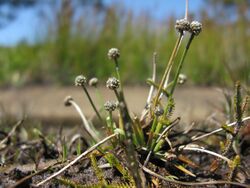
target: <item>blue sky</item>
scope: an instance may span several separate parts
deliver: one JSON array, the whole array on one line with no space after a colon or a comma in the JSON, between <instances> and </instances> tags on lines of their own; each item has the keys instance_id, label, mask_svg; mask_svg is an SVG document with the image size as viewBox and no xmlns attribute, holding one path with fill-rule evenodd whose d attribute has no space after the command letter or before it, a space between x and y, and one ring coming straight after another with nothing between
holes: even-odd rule
<instances>
[{"instance_id":1,"label":"blue sky","mask_svg":"<svg viewBox=\"0 0 250 188\"><path fill-rule=\"evenodd\" d=\"M43 25L40 24L39 17L35 15L37 15L37 10L32 8L26 8L28 9L18 11L18 17L13 21L0 29L0 46L10 46L14 45L23 40L30 42L36 41L46 29ZM146 11L150 13L155 19L162 19L170 15L175 15L181 18L184 16L185 8L185 0L103 0L108 6L114 3L118 4L122 4L126 9L131 9L135 14L139 14ZM198 11L202 7L203 0L190 0L189 5L189 11L194 12Z\"/></svg>"}]
</instances>

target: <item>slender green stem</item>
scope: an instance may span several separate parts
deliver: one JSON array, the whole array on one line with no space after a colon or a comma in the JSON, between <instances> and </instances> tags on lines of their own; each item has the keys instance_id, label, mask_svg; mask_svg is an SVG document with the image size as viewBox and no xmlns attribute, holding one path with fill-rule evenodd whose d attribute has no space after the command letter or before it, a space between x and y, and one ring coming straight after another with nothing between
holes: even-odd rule
<instances>
[{"instance_id":1,"label":"slender green stem","mask_svg":"<svg viewBox=\"0 0 250 188\"><path fill-rule=\"evenodd\" d=\"M190 45L194 37L193 33L190 37L190 38L183 53L182 57L178 66L177 72L175 76L171 90L169 94L171 96L172 96L177 83L178 77L179 75L183 64L188 51L190 47ZM174 50L171 56L170 60L171 60L169 64L169 68L167 67L165 72L163 78L159 87L157 96L156 95L155 104L157 104L158 97L157 99L158 93L160 95L161 92L159 92L162 85L162 81L164 81L163 83L165 82L164 80L165 74L166 72L166 77L168 73L168 69L170 70L173 61L172 56L175 57L176 53L177 53L177 49L174 49ZM153 125L151 130L153 130L155 135L158 135L160 132L163 126L164 125L160 122L153 121ZM148 159L149 157L154 149L155 149L157 141L154 137L150 145L151 151L148 155ZM181 42L182 35L180 35L179 39L177 42L175 47L178 47L179 45L180 40ZM163 118L164 117L165 117L167 113L168 106L168 104L164 110ZM146 165L147 163L145 162L144 164ZM155 118L156 120L156 117Z\"/></svg>"},{"instance_id":2,"label":"slender green stem","mask_svg":"<svg viewBox=\"0 0 250 188\"><path fill-rule=\"evenodd\" d=\"M148 143L148 147L149 149L152 148L152 144L154 139L153 137L154 137L154 133L156 126L158 122L158 118L154 118L150 131L150 135L153 135L150 137L149 138Z\"/></svg>"},{"instance_id":3,"label":"slender green stem","mask_svg":"<svg viewBox=\"0 0 250 188\"><path fill-rule=\"evenodd\" d=\"M114 59L115 63L115 68L117 76L117 78L120 82L120 89L122 93L123 91L123 85L121 81L121 79L119 67L118 60L116 59Z\"/></svg>"},{"instance_id":4,"label":"slender green stem","mask_svg":"<svg viewBox=\"0 0 250 188\"><path fill-rule=\"evenodd\" d=\"M123 130L124 130L126 139L125 140L124 142L126 146L126 153L129 164L129 168L132 173L133 171L133 177L135 181L136 187L140 188L141 187L141 178L139 172L139 166L137 158L137 156L135 148L133 144L133 131L132 126L133 123L129 114L126 102L124 97L120 74L119 72L119 68L118 63L116 58L115 60L116 66L116 70L117 76L120 82L120 87L119 94L117 90L113 90L115 91L115 94L120 104L119 109L119 113L122 120L122 125L120 125Z\"/></svg>"},{"instance_id":5,"label":"slender green stem","mask_svg":"<svg viewBox=\"0 0 250 188\"><path fill-rule=\"evenodd\" d=\"M125 138L126 152L127 157L129 164L130 171L133 172L133 177L135 181L136 187L140 188L141 187L142 187L140 174L139 173L139 166L135 149L133 143L133 132L132 125L133 123L129 114L126 102L124 96L123 90L123 86L121 80L121 79L118 62L117 58L114 59L115 63L115 66L117 77L120 82L119 94L116 89L115 91L115 94L120 104L119 109L119 113L122 120L123 127L120 127L124 130L126 139Z\"/></svg>"},{"instance_id":6,"label":"slender green stem","mask_svg":"<svg viewBox=\"0 0 250 188\"><path fill-rule=\"evenodd\" d=\"M183 36L183 33L180 33L179 37L176 42L175 46L170 57L168 64L165 70L164 74L160 83L159 88L157 94L155 98L154 105L154 107L156 107L158 103L158 100L162 91L161 91L164 84L166 80L168 74L173 63L173 60L176 55L178 50L177 50Z\"/></svg>"},{"instance_id":7,"label":"slender green stem","mask_svg":"<svg viewBox=\"0 0 250 188\"><path fill-rule=\"evenodd\" d=\"M87 87L83 86L82 87L87 96L88 100L89 100L91 105L95 112L100 121L103 122L103 118L102 120L101 116L98 111L92 99L89 94L89 93L86 88Z\"/></svg>"},{"instance_id":8,"label":"slender green stem","mask_svg":"<svg viewBox=\"0 0 250 188\"><path fill-rule=\"evenodd\" d=\"M155 118L154 117L153 123L151 127L151 131L154 132L157 124L159 122L157 120L159 119Z\"/></svg>"},{"instance_id":9,"label":"slender green stem","mask_svg":"<svg viewBox=\"0 0 250 188\"><path fill-rule=\"evenodd\" d=\"M115 66L117 77L117 78L120 82L120 85L119 96L118 100L123 101L125 101L124 97L123 86L121 79L119 67L118 61L119 60L115 59Z\"/></svg>"},{"instance_id":10,"label":"slender green stem","mask_svg":"<svg viewBox=\"0 0 250 188\"><path fill-rule=\"evenodd\" d=\"M170 87L170 84L168 84L170 75L173 65L173 62L169 69L168 74L167 74L165 82L163 86L163 89L168 89L166 88ZM182 41L184 37L184 35L182 35L182 37L177 48L177 52L179 51ZM159 98L160 101L161 99L163 95L163 94L162 92ZM176 53L174 57L174 59L177 55L177 53ZM171 83L173 83L172 81Z\"/></svg>"},{"instance_id":11,"label":"slender green stem","mask_svg":"<svg viewBox=\"0 0 250 188\"><path fill-rule=\"evenodd\" d=\"M115 95L118 101L120 102L120 98L121 99L119 94L117 90L114 90Z\"/></svg>"},{"instance_id":12,"label":"slender green stem","mask_svg":"<svg viewBox=\"0 0 250 188\"><path fill-rule=\"evenodd\" d=\"M111 129L112 133L114 133L114 128L113 124L114 124L112 112L110 110L109 112L110 121Z\"/></svg>"},{"instance_id":13,"label":"slender green stem","mask_svg":"<svg viewBox=\"0 0 250 188\"><path fill-rule=\"evenodd\" d=\"M194 36L192 33L187 44L183 53L177 69L177 71L175 75L172 87L170 91L170 95L172 95L176 87L178 79L180 73L185 59L191 44L194 38Z\"/></svg>"},{"instance_id":14,"label":"slender green stem","mask_svg":"<svg viewBox=\"0 0 250 188\"><path fill-rule=\"evenodd\" d=\"M177 72L174 79L172 88L171 89L170 94L168 95L172 96L176 85L177 83L178 77L180 73L182 66L186 57L188 51L190 47L192 41L194 37L193 33L190 37L188 42L184 51L178 67ZM163 123L159 122L156 127L155 134L159 134L161 130L163 125L161 124ZM166 107L165 107L163 116L164 118L167 114L168 110L168 105L166 105ZM169 97L168 99L168 103L170 101L171 97Z\"/></svg>"}]
</instances>

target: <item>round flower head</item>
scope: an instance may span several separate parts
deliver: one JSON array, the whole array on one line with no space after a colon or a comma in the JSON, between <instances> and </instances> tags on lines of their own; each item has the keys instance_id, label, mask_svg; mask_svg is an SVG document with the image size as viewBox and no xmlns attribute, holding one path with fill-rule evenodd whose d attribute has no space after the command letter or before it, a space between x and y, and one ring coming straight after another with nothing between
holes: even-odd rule
<instances>
[{"instance_id":1,"label":"round flower head","mask_svg":"<svg viewBox=\"0 0 250 188\"><path fill-rule=\"evenodd\" d=\"M197 36L198 34L199 36L199 34L202 30L202 24L201 23L197 21L193 21L192 23L191 21L190 28L191 33L192 33Z\"/></svg>"},{"instance_id":2,"label":"round flower head","mask_svg":"<svg viewBox=\"0 0 250 188\"><path fill-rule=\"evenodd\" d=\"M187 80L187 76L184 74L179 74L178 79L178 83L180 84L184 84L186 81Z\"/></svg>"},{"instance_id":3,"label":"round flower head","mask_svg":"<svg viewBox=\"0 0 250 188\"><path fill-rule=\"evenodd\" d=\"M78 86L84 86L86 83L87 82L86 77L82 76L84 75L80 75L76 77L75 80L75 85Z\"/></svg>"},{"instance_id":4,"label":"round flower head","mask_svg":"<svg viewBox=\"0 0 250 188\"><path fill-rule=\"evenodd\" d=\"M181 33L183 33L185 31L189 31L190 29L190 24L188 20L186 19L179 19L181 20L177 20L175 26L176 30Z\"/></svg>"},{"instance_id":5,"label":"round flower head","mask_svg":"<svg viewBox=\"0 0 250 188\"><path fill-rule=\"evenodd\" d=\"M113 101L107 101L104 105L104 109L109 112L110 112L114 111L117 107L117 102Z\"/></svg>"},{"instance_id":6,"label":"round flower head","mask_svg":"<svg viewBox=\"0 0 250 188\"><path fill-rule=\"evenodd\" d=\"M71 106L71 101L73 101L73 98L71 96L67 96L64 100L64 105L67 106Z\"/></svg>"},{"instance_id":7,"label":"round flower head","mask_svg":"<svg viewBox=\"0 0 250 188\"><path fill-rule=\"evenodd\" d=\"M119 80L114 77L110 78L109 78L106 83L106 87L112 90L115 90L119 88L120 84Z\"/></svg>"},{"instance_id":8,"label":"round flower head","mask_svg":"<svg viewBox=\"0 0 250 188\"><path fill-rule=\"evenodd\" d=\"M161 107L157 106L154 111L154 113L156 116L160 116L163 115L164 111Z\"/></svg>"},{"instance_id":9,"label":"round flower head","mask_svg":"<svg viewBox=\"0 0 250 188\"><path fill-rule=\"evenodd\" d=\"M108 51L108 55L107 53L109 59L113 59L114 60L119 58L120 57L120 53L118 49L116 48L112 48Z\"/></svg>"},{"instance_id":10,"label":"round flower head","mask_svg":"<svg viewBox=\"0 0 250 188\"><path fill-rule=\"evenodd\" d=\"M91 78L88 83L90 87L91 86L96 87L98 83L98 79L94 77L95 78Z\"/></svg>"}]
</instances>

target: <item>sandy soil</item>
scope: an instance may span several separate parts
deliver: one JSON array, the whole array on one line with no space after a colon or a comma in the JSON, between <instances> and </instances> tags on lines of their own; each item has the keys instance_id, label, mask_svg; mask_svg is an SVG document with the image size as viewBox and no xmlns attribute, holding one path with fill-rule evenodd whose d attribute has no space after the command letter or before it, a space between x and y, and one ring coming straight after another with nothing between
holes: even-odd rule
<instances>
[{"instance_id":1,"label":"sandy soil","mask_svg":"<svg viewBox=\"0 0 250 188\"><path fill-rule=\"evenodd\" d=\"M93 115L93 111L88 101L86 96L80 88L74 87L51 87L48 86L44 87L34 87L3 89L0 90L0 104L2 108L1 113L7 113L20 118L25 113L30 117L34 117L40 119L79 119L78 115L72 107L65 107L63 102L65 97L69 95L73 97L76 102L81 106L84 113L88 116ZM224 100L222 92L218 88L210 87L181 87L176 90L175 97L176 106L175 113L176 116L181 116L183 121L190 122L193 120L204 120L209 115L218 111L218 107L222 107ZM127 102L131 112L139 114L144 107L147 96L148 88L146 87L138 86L134 87L130 86L124 88ZM99 90L103 96L104 100L110 99L114 99L114 94L104 87ZM91 87L89 90L91 96L96 99L95 90ZM98 100L94 101L98 103Z\"/></svg>"}]
</instances>

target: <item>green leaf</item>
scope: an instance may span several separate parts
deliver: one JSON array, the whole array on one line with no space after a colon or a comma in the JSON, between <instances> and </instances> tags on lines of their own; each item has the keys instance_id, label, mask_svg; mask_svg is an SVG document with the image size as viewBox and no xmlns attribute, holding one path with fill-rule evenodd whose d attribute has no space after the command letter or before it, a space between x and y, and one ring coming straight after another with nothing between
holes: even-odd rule
<instances>
[{"instance_id":1,"label":"green leaf","mask_svg":"<svg viewBox=\"0 0 250 188\"><path fill-rule=\"evenodd\" d=\"M158 152L162 147L165 142L164 138L163 140L162 138L156 145L153 151L156 152Z\"/></svg>"}]
</instances>

